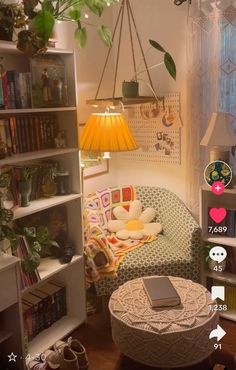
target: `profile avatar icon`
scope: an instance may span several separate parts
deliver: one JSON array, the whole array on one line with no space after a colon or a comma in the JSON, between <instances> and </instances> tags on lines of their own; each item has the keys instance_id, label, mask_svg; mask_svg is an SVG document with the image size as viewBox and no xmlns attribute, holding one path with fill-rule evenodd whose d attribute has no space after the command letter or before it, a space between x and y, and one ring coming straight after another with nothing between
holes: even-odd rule
<instances>
[{"instance_id":1,"label":"profile avatar icon","mask_svg":"<svg viewBox=\"0 0 236 370\"><path fill-rule=\"evenodd\" d=\"M214 182L222 182L226 188L227 185L228 186L232 179L232 171L229 165L226 163L222 161L214 161L207 165L205 169L204 176L204 178L206 182L209 186L212 186Z\"/></svg>"}]
</instances>

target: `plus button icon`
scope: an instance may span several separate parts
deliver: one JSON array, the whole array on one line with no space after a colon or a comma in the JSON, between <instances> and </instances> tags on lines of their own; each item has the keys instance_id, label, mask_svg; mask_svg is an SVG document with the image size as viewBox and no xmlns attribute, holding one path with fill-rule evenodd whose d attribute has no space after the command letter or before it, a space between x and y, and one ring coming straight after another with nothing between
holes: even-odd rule
<instances>
[{"instance_id":1,"label":"plus button icon","mask_svg":"<svg viewBox=\"0 0 236 370\"><path fill-rule=\"evenodd\" d=\"M221 195L224 191L225 187L223 183L219 181L215 181L217 182L214 182L211 188L212 192L216 195Z\"/></svg>"}]
</instances>

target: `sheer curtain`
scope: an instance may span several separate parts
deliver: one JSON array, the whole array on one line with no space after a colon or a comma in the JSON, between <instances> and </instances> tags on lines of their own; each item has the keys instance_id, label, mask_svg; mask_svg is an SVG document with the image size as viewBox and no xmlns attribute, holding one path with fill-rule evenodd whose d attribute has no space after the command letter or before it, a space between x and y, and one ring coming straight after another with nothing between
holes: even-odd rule
<instances>
[{"instance_id":1,"label":"sheer curtain","mask_svg":"<svg viewBox=\"0 0 236 370\"><path fill-rule=\"evenodd\" d=\"M199 187L204 182L203 175L204 167L209 161L209 157L204 147L200 148L200 141L204 134L212 112L217 111L224 111L232 114L232 124L236 127L235 123L236 117L236 0L192 0L192 4L189 7L188 30L188 100L187 105L188 109L187 136L187 170L188 192L187 196L188 206L196 216L198 215L199 197ZM235 162L231 164L235 167Z\"/></svg>"}]
</instances>

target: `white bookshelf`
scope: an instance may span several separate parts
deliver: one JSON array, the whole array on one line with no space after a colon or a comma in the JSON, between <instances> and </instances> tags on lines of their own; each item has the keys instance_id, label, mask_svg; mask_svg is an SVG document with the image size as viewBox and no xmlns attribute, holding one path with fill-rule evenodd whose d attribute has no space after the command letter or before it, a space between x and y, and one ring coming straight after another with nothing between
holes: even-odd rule
<instances>
[{"instance_id":1,"label":"white bookshelf","mask_svg":"<svg viewBox=\"0 0 236 370\"><path fill-rule=\"evenodd\" d=\"M208 233L208 208L211 207L220 208L224 208L232 210L236 210L236 189L232 189L226 188L223 194L219 195L214 195L211 190L210 186L206 185L203 185L200 190L200 224L202 232L202 238L205 245L210 244L220 246L228 246L236 248L236 237L231 237L216 235L212 235ZM236 285L236 274L230 273L225 271L221 272L212 271L207 268L205 260L203 260L202 267L202 281L206 286L208 278L216 280L222 282L222 284L227 283L231 285ZM236 310L230 309L224 312L220 312L220 316L233 321L236 321Z\"/></svg>"},{"instance_id":2,"label":"white bookshelf","mask_svg":"<svg viewBox=\"0 0 236 370\"><path fill-rule=\"evenodd\" d=\"M86 320L85 284L84 273L83 244L82 217L82 194L79 146L78 140L79 136L77 112L76 62L73 50L65 50L49 48L47 53L59 55L63 59L67 79L68 93L68 106L64 107L37 108L27 109L9 109L0 111L0 118L6 118L11 115L52 113L56 115L60 130L65 130L67 141L67 147L59 149L48 149L32 152L22 153L0 160L0 167L21 164L37 163L44 159L54 159L60 163L71 175L71 182L72 194L39 199L32 201L29 207L19 207L14 210L14 220L22 218L38 212L64 204L67 210L69 237L75 247L75 254L71 262L67 264L61 264L59 260L55 258L43 258L38 269L41 280L36 284L27 288L22 292L18 293L20 297L38 287L51 279L62 283L66 286L67 302L67 315L39 334L29 343L29 354L31 358L54 345L55 341L63 338L71 333ZM0 42L0 57L3 56L6 69L18 70L20 72L28 72L30 66L28 57L18 51L15 44L11 42ZM0 332L0 353L2 349L2 343L7 342L14 334L12 328L7 329L3 328ZM21 329L18 336L20 339L22 351L21 357L25 359L26 355L24 351L23 338L23 317L20 309L18 315L15 319L19 319L21 323ZM0 255L0 269L4 267L4 261ZM26 363L22 363L20 369L26 369ZM14 322L14 316L11 321ZM16 310L12 313L16 314Z\"/></svg>"}]
</instances>

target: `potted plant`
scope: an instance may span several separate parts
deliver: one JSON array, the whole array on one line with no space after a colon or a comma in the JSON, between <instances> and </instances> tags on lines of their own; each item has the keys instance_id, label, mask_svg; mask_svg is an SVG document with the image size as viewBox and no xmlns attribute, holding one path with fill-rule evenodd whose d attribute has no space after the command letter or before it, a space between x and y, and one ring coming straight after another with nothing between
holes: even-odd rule
<instances>
[{"instance_id":1,"label":"potted plant","mask_svg":"<svg viewBox=\"0 0 236 370\"><path fill-rule=\"evenodd\" d=\"M172 57L160 44L153 40L149 40L150 45L157 50L164 54L164 61L160 63L154 65L136 73L131 80L132 81L123 81L122 87L122 91L123 97L128 98L135 98L139 96L139 89L138 76L148 70L148 71L158 67L164 64L167 70L173 79L176 79L176 66L174 61ZM148 85L149 87L152 91L153 95L157 98L156 95L151 86Z\"/></svg>"},{"instance_id":2,"label":"potted plant","mask_svg":"<svg viewBox=\"0 0 236 370\"><path fill-rule=\"evenodd\" d=\"M21 197L21 207L28 207L30 204L30 197L32 189L32 176L35 171L35 168L33 167L24 166L21 171L20 174L20 179L18 183L18 187Z\"/></svg>"},{"instance_id":3,"label":"potted plant","mask_svg":"<svg viewBox=\"0 0 236 370\"><path fill-rule=\"evenodd\" d=\"M82 48L86 45L87 37L87 31L86 26L91 24L87 22L83 15L90 11L92 13L100 17L102 14L105 7L117 2L119 0L23 0L24 11L30 21L31 26L30 29L22 30L18 35L18 41L17 46L19 50L31 56L37 54L38 52L47 48L48 41L52 34L54 26L56 21L67 21L75 23L77 27L75 31L75 37L80 48ZM110 30L103 25L101 26L95 26L99 35L108 47L112 47L112 39Z\"/></svg>"},{"instance_id":4,"label":"potted plant","mask_svg":"<svg viewBox=\"0 0 236 370\"><path fill-rule=\"evenodd\" d=\"M3 205L3 201L4 193L3 191L0 191L0 252L1 252L5 253L9 247L9 244L5 247L3 243L7 239L13 252L15 251L17 244L17 239L15 233L13 229L10 225L13 219L14 214L13 213L10 209L6 209ZM8 188L10 184L10 175L5 173L0 175L0 187L1 189Z\"/></svg>"},{"instance_id":5,"label":"potted plant","mask_svg":"<svg viewBox=\"0 0 236 370\"><path fill-rule=\"evenodd\" d=\"M0 0L0 39L3 40L8 41L12 41L13 37L13 33L15 29L20 29L25 27L27 23L27 18L25 14L24 15L24 10L22 4L18 3L6 4L4 0Z\"/></svg>"}]
</instances>

